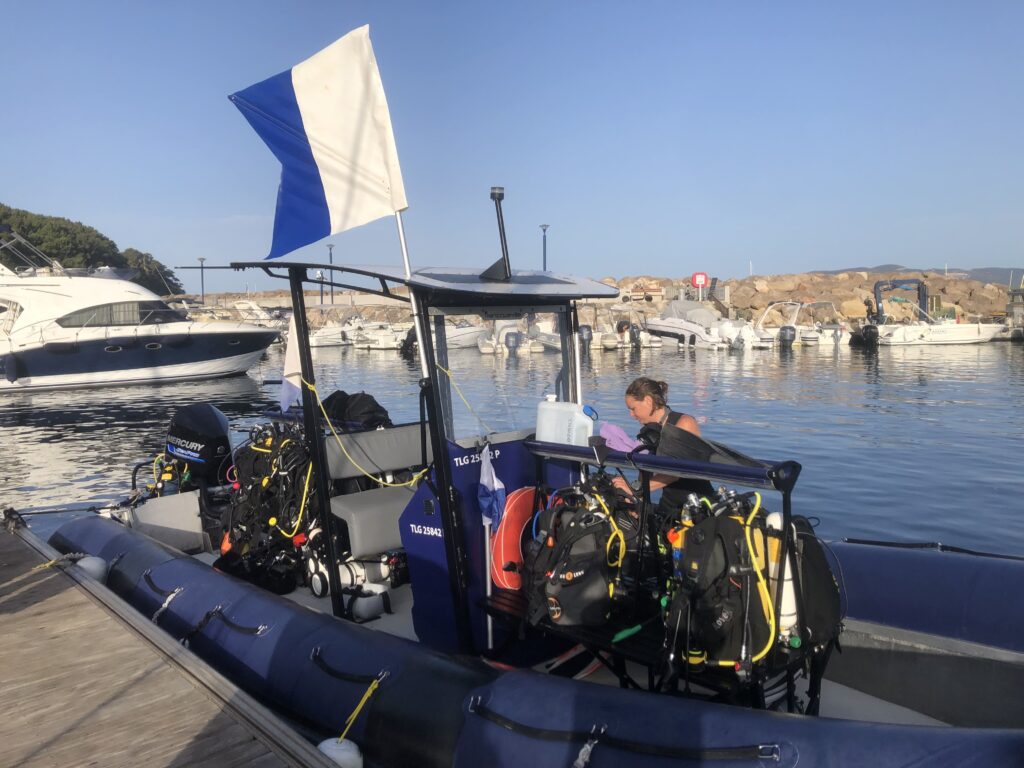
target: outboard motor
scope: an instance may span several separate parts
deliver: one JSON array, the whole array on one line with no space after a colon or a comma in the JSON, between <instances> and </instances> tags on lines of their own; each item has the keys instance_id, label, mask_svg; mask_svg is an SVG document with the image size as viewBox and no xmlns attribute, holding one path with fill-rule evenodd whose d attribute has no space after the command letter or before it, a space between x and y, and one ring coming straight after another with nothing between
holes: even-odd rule
<instances>
[{"instance_id":1,"label":"outboard motor","mask_svg":"<svg viewBox=\"0 0 1024 768\"><path fill-rule=\"evenodd\" d=\"M592 327L587 324L579 325L580 354L585 356L589 354L592 341L594 336Z\"/></svg>"},{"instance_id":2,"label":"outboard motor","mask_svg":"<svg viewBox=\"0 0 1024 768\"><path fill-rule=\"evenodd\" d=\"M517 331L509 331L504 337L504 343L510 355L515 355L522 342L522 334Z\"/></svg>"},{"instance_id":3,"label":"outboard motor","mask_svg":"<svg viewBox=\"0 0 1024 768\"><path fill-rule=\"evenodd\" d=\"M780 349L791 349L796 339L796 327L788 325L780 328L778 334L777 339Z\"/></svg>"},{"instance_id":4,"label":"outboard motor","mask_svg":"<svg viewBox=\"0 0 1024 768\"><path fill-rule=\"evenodd\" d=\"M405 338L402 343L399 350L400 355L404 358L412 358L417 342L415 327L411 327L407 333Z\"/></svg>"},{"instance_id":5,"label":"outboard motor","mask_svg":"<svg viewBox=\"0 0 1024 768\"><path fill-rule=\"evenodd\" d=\"M640 338L641 328L636 324L634 323L629 326L629 341L632 348L639 348L641 345L641 336Z\"/></svg>"},{"instance_id":6,"label":"outboard motor","mask_svg":"<svg viewBox=\"0 0 1024 768\"><path fill-rule=\"evenodd\" d=\"M873 324L868 324L862 330L862 340L863 346L870 348L877 347L879 340L879 331L877 326Z\"/></svg>"},{"instance_id":7,"label":"outboard motor","mask_svg":"<svg viewBox=\"0 0 1024 768\"><path fill-rule=\"evenodd\" d=\"M168 430L165 449L165 462L188 465L188 475L194 485L220 486L226 484L226 473L231 464L229 457L231 453L228 419L220 410L210 404L198 403L179 408L172 417Z\"/></svg>"}]
</instances>

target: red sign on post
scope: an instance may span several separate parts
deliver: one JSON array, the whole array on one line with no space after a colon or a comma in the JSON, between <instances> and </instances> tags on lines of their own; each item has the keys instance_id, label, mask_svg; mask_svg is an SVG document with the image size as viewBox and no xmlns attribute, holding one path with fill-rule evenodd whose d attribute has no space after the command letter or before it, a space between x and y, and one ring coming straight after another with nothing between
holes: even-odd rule
<instances>
[{"instance_id":1,"label":"red sign on post","mask_svg":"<svg viewBox=\"0 0 1024 768\"><path fill-rule=\"evenodd\" d=\"M706 273L700 272L694 272L691 278L691 283L694 288L704 288L708 283L708 277Z\"/></svg>"}]
</instances>

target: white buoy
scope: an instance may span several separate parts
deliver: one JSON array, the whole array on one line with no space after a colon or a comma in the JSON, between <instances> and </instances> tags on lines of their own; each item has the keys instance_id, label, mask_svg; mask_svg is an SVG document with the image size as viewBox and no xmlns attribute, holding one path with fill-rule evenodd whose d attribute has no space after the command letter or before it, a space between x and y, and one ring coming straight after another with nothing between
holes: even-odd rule
<instances>
[{"instance_id":1,"label":"white buoy","mask_svg":"<svg viewBox=\"0 0 1024 768\"><path fill-rule=\"evenodd\" d=\"M108 564L104 559L93 556L87 556L78 560L75 564L87 574L101 583L105 583L108 571Z\"/></svg>"},{"instance_id":2,"label":"white buoy","mask_svg":"<svg viewBox=\"0 0 1024 768\"><path fill-rule=\"evenodd\" d=\"M324 754L336 764L345 768L363 768L363 758L357 743L346 739L340 741L336 738L330 738L318 744L318 750Z\"/></svg>"}]
</instances>

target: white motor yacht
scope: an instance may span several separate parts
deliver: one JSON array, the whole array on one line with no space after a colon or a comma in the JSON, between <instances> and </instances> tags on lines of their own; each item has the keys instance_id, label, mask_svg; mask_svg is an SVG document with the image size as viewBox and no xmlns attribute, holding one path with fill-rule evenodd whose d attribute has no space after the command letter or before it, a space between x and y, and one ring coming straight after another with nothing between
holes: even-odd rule
<instances>
[{"instance_id":1,"label":"white motor yacht","mask_svg":"<svg viewBox=\"0 0 1024 768\"><path fill-rule=\"evenodd\" d=\"M112 269L69 269L52 260L15 232L0 232L0 392L213 378L244 373L277 337L279 331L240 322L198 322L189 320L185 313L168 306L159 296Z\"/></svg>"},{"instance_id":2,"label":"white motor yacht","mask_svg":"<svg viewBox=\"0 0 1024 768\"><path fill-rule=\"evenodd\" d=\"M875 313L869 312L868 321L857 332L851 343L857 346L955 345L985 343L1005 335L1006 325L999 323L966 322L966 318L959 313L954 318L936 319L926 309L929 305L927 284L922 280L915 278L898 278L891 280L883 280L876 283L873 290ZM902 322L896 321L885 309L886 301L896 301L912 309L911 320ZM893 290L917 290L917 303L893 299L884 299L884 292Z\"/></svg>"},{"instance_id":3,"label":"white motor yacht","mask_svg":"<svg viewBox=\"0 0 1024 768\"><path fill-rule=\"evenodd\" d=\"M310 347L317 348L351 346L353 342L353 335L356 327L347 321L343 323L333 320L329 320L315 331L310 333L309 337Z\"/></svg>"},{"instance_id":4,"label":"white motor yacht","mask_svg":"<svg viewBox=\"0 0 1024 768\"><path fill-rule=\"evenodd\" d=\"M917 321L906 324L885 324L878 327L878 345L890 346L931 345L976 344L992 341L1007 327L1001 323L959 322L952 320L937 320L922 312L922 318Z\"/></svg>"},{"instance_id":5,"label":"white motor yacht","mask_svg":"<svg viewBox=\"0 0 1024 768\"><path fill-rule=\"evenodd\" d=\"M356 349L377 350L397 350L401 348L411 325L407 328L399 328L385 321L362 322L352 333L352 344Z\"/></svg>"},{"instance_id":6,"label":"white motor yacht","mask_svg":"<svg viewBox=\"0 0 1024 768\"><path fill-rule=\"evenodd\" d=\"M658 318L645 318L646 329L655 335L676 340L680 347L717 350L731 348L770 348L774 343L774 338L763 338L756 334L748 322L723 318L719 312L702 303L684 299L678 299L670 302Z\"/></svg>"}]
</instances>

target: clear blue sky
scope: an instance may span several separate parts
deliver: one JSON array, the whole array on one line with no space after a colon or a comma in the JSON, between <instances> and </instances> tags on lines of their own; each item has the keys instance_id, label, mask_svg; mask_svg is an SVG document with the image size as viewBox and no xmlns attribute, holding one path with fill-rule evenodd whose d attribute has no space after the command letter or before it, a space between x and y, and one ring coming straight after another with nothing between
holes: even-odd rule
<instances>
[{"instance_id":1,"label":"clear blue sky","mask_svg":"<svg viewBox=\"0 0 1024 768\"><path fill-rule=\"evenodd\" d=\"M563 0L456 0L122 1L34 0L4 3L0 69L4 114L0 122L0 203L88 223L126 247L147 251L171 266L260 258L268 251L280 167L226 96L299 62L357 26L368 22L390 107L409 204L405 220L413 264L487 265L500 255L490 185L506 186L505 214L513 267L540 268L542 223L548 223L549 267L596 277L648 273L680 277L698 269L723 277L777 273L891 262L920 266L1020 266L1024 252L1024 2L722 2ZM393 221L385 220L333 237L335 261L392 264L401 261ZM265 277L208 272L207 290L279 286ZM303 259L327 261L326 241L295 253ZM198 272L178 272L188 288L198 290Z\"/></svg>"}]
</instances>

